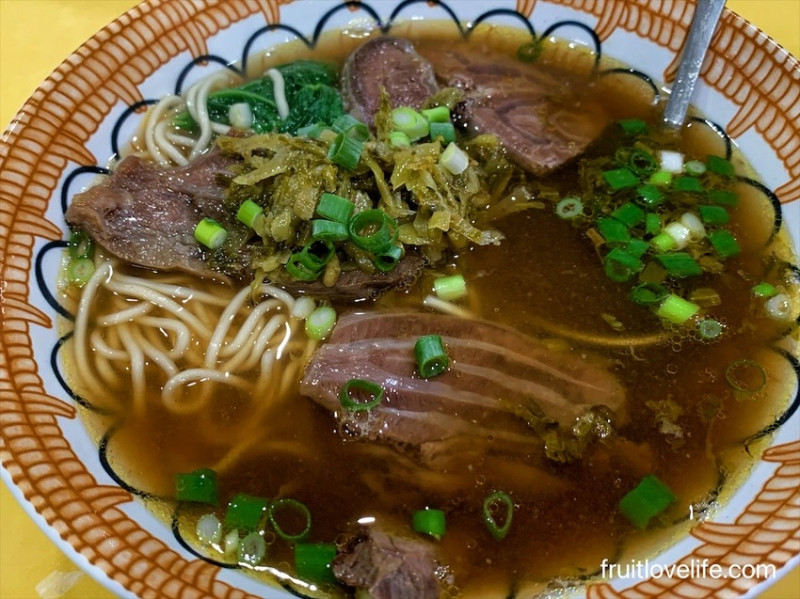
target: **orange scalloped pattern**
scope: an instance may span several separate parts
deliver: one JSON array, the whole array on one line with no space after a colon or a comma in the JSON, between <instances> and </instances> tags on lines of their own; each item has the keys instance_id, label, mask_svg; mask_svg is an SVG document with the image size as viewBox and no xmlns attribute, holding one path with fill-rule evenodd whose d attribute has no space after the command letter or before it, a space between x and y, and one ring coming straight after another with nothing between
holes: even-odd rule
<instances>
[{"instance_id":1,"label":"orange scalloped pattern","mask_svg":"<svg viewBox=\"0 0 800 599\"><path fill-rule=\"evenodd\" d=\"M100 485L74 453L60 429L58 419L75 419L75 407L46 393L32 349L31 327L52 328L52 318L28 302L34 240L61 238L61 228L44 217L48 203L68 163L93 164L97 162L85 145L110 109L119 102L129 104L142 99L138 87L150 73L184 51L196 57L207 53L206 38L249 16L261 15L267 24L280 21L280 6L290 0L207 0L203 3L148 0L107 27L66 60L26 103L0 144L0 459L18 488L59 535L112 579L142 598L186 599L210 596L228 599L248 599L253 596L217 580L218 568L201 560L185 560L117 507L133 499L129 493L115 486ZM704 75L708 83L741 107L728 127L734 137L755 126L782 159L792 177L777 193L784 202L800 199L800 81L798 62L730 13L725 15ZM796 486L800 470L800 441L768 449L763 458L780 466L745 512L732 524L702 524L692 533L704 543L685 559L710 557L724 563L769 559L781 566L800 551L800 492ZM564 4L598 17L597 34L605 40L619 27L634 32L676 52L683 42L694 4L680 0L647 7L633 0L617 1L565 0ZM589 586L590 597L716 597L740 592L756 581L729 581L713 589L704 581L649 580L619 593L606 583ZM530 16L537 0L518 0L519 11ZM738 57L734 67L725 58ZM675 61L665 74L674 74Z\"/></svg>"}]
</instances>

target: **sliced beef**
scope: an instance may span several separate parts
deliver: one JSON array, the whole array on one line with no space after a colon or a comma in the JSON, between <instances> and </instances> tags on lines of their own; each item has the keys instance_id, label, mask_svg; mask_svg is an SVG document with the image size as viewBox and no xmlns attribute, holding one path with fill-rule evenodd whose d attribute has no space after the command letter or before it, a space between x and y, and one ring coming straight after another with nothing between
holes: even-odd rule
<instances>
[{"instance_id":1,"label":"sliced beef","mask_svg":"<svg viewBox=\"0 0 800 599\"><path fill-rule=\"evenodd\" d=\"M334 302L349 303L374 299L391 289L410 287L415 283L421 274L424 264L424 259L416 255L408 254L399 261L394 269L385 273L370 273L360 270L343 271L335 285L328 287L319 281L308 283L297 281L275 281L273 282L291 293L299 295L308 295L319 298L328 299Z\"/></svg>"},{"instance_id":2,"label":"sliced beef","mask_svg":"<svg viewBox=\"0 0 800 599\"><path fill-rule=\"evenodd\" d=\"M301 392L331 411L340 411L339 392L347 380L354 378L373 381L384 387L385 397L380 406L372 411L375 421L366 436L396 445L413 446L432 461L439 441L454 438L481 438L491 435L495 447L536 443L530 424L545 419L567 425L592 406L603 405L618 411L624 402L623 390L617 379L593 358L585 354L554 350L545 343L497 324L436 314L418 313L348 314L340 319L329 341L314 354L301 382ZM417 374L413 347L417 338L427 334L441 335L450 358L450 367L444 374L423 380Z\"/></svg>"},{"instance_id":3,"label":"sliced beef","mask_svg":"<svg viewBox=\"0 0 800 599\"><path fill-rule=\"evenodd\" d=\"M342 77L342 87L346 109L357 118L369 124L373 123L373 116L380 106L381 88L386 89L392 107L405 106L420 108L423 102L438 89L434 72L429 62L418 54L410 41L392 37L378 37L363 44L348 57L343 68Z\"/></svg>"},{"instance_id":4,"label":"sliced beef","mask_svg":"<svg viewBox=\"0 0 800 599\"><path fill-rule=\"evenodd\" d=\"M487 62L479 56L470 56L453 50L431 57L437 75L446 85L460 87L466 92L466 99L457 108L457 117L469 132L495 134L508 151L510 158L523 168L538 175L547 173L583 152L609 122L609 117L594 103L585 102L577 92L572 91L570 82L564 74L555 75L534 64L526 64L510 60L503 62Z\"/></svg>"},{"instance_id":5,"label":"sliced beef","mask_svg":"<svg viewBox=\"0 0 800 599\"><path fill-rule=\"evenodd\" d=\"M437 565L431 543L420 539L411 539L387 534L369 527L353 538L336 557L332 564L333 574L341 583L367 593L372 599L436 599L439 595L439 584L435 574Z\"/></svg>"},{"instance_id":6,"label":"sliced beef","mask_svg":"<svg viewBox=\"0 0 800 599\"><path fill-rule=\"evenodd\" d=\"M236 161L215 150L202 156L185 167L163 168L135 156L130 156L121 161L113 173L101 183L74 197L65 215L67 221L71 226L83 229L105 250L127 262L160 270L178 270L199 276L228 280L207 265L205 253L193 236L195 224L205 216L225 221L222 203L225 186L220 177L231 176L230 169Z\"/></svg>"}]
</instances>

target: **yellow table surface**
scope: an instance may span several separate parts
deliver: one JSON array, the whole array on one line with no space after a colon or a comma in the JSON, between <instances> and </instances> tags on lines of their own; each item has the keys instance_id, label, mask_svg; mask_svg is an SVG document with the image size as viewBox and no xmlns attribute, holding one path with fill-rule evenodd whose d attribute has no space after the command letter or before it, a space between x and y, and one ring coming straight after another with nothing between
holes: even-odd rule
<instances>
[{"instance_id":1,"label":"yellow table surface","mask_svg":"<svg viewBox=\"0 0 800 599\"><path fill-rule=\"evenodd\" d=\"M136 4L136 0L0 0L0 130L4 129L27 98L44 78L68 55L98 30ZM37 599L35 585L53 571L74 572L77 568L38 528L28 517L5 486L0 484L0 599ZM728 0L727 6L759 27L795 55L800 57L800 0ZM761 595L763 599L800 599L800 567L796 569ZM84 576L63 597L75 599L107 599L115 596L88 576Z\"/></svg>"}]
</instances>

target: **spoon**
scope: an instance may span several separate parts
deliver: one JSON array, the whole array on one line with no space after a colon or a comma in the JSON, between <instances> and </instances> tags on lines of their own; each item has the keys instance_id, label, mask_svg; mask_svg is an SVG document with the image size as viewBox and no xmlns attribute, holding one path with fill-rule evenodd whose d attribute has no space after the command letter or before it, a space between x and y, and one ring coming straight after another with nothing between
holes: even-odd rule
<instances>
[{"instance_id":1,"label":"spoon","mask_svg":"<svg viewBox=\"0 0 800 599\"><path fill-rule=\"evenodd\" d=\"M726 0L698 0L675 80L663 116L665 125L669 128L678 128L683 125L704 58L724 6Z\"/></svg>"}]
</instances>

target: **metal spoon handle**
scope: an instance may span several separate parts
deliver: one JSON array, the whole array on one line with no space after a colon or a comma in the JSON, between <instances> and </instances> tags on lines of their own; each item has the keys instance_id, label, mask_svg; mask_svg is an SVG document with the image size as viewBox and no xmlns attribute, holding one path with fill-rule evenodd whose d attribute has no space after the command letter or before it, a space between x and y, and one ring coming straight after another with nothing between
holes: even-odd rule
<instances>
[{"instance_id":1,"label":"metal spoon handle","mask_svg":"<svg viewBox=\"0 0 800 599\"><path fill-rule=\"evenodd\" d=\"M683 125L706 52L724 6L726 0L698 0L675 80L664 113L664 122L669 127L678 128Z\"/></svg>"}]
</instances>

